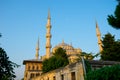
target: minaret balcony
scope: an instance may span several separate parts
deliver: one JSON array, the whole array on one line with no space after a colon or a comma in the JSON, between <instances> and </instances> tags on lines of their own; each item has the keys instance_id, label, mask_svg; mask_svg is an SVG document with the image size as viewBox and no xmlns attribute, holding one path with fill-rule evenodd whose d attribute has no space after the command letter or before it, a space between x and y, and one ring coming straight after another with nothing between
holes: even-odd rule
<instances>
[{"instance_id":1,"label":"minaret balcony","mask_svg":"<svg viewBox=\"0 0 120 80\"><path fill-rule=\"evenodd\" d=\"M46 48L51 48L51 45L47 45Z\"/></svg>"},{"instance_id":2,"label":"minaret balcony","mask_svg":"<svg viewBox=\"0 0 120 80\"><path fill-rule=\"evenodd\" d=\"M47 28L51 28L51 25L47 24L46 27Z\"/></svg>"},{"instance_id":3,"label":"minaret balcony","mask_svg":"<svg viewBox=\"0 0 120 80\"><path fill-rule=\"evenodd\" d=\"M97 36L101 36L100 32L99 34L98 32Z\"/></svg>"},{"instance_id":4,"label":"minaret balcony","mask_svg":"<svg viewBox=\"0 0 120 80\"><path fill-rule=\"evenodd\" d=\"M51 34L46 34L46 38L51 38L52 37Z\"/></svg>"}]
</instances>

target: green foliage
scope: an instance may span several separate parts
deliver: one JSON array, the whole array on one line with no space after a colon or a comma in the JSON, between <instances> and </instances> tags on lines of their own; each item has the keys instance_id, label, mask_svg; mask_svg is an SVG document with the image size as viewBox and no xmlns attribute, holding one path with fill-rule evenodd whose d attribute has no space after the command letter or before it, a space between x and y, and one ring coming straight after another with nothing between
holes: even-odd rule
<instances>
[{"instance_id":1,"label":"green foliage","mask_svg":"<svg viewBox=\"0 0 120 80\"><path fill-rule=\"evenodd\" d=\"M65 66L69 63L68 60L66 53L66 51L64 49L60 48L58 48L55 52L54 54L53 52L54 56L50 57L50 58L43 61L43 68L42 66L43 73L56 69L60 67L64 67Z\"/></svg>"},{"instance_id":2,"label":"green foliage","mask_svg":"<svg viewBox=\"0 0 120 80\"><path fill-rule=\"evenodd\" d=\"M20 79L23 80L24 80L24 78Z\"/></svg>"},{"instance_id":3,"label":"green foliage","mask_svg":"<svg viewBox=\"0 0 120 80\"><path fill-rule=\"evenodd\" d=\"M90 72L92 69L91 65L90 64L87 60L83 60L85 61L85 65L86 73Z\"/></svg>"},{"instance_id":4,"label":"green foliage","mask_svg":"<svg viewBox=\"0 0 120 80\"><path fill-rule=\"evenodd\" d=\"M120 61L120 41L118 40L116 41L114 37L115 36L113 36L109 33L105 35L105 38L104 36L102 41L103 45L103 51L101 53L101 60L105 60L116 61Z\"/></svg>"},{"instance_id":5,"label":"green foliage","mask_svg":"<svg viewBox=\"0 0 120 80\"><path fill-rule=\"evenodd\" d=\"M103 67L103 68L92 71L88 72L86 77L85 80L120 80L120 65L114 65L110 67Z\"/></svg>"},{"instance_id":6,"label":"green foliage","mask_svg":"<svg viewBox=\"0 0 120 80\"><path fill-rule=\"evenodd\" d=\"M93 57L92 53L90 53L82 52L81 55L83 55L86 60L93 60L94 56Z\"/></svg>"},{"instance_id":7,"label":"green foliage","mask_svg":"<svg viewBox=\"0 0 120 80\"><path fill-rule=\"evenodd\" d=\"M52 53L57 57L67 58L66 51L64 49L60 48L59 47L56 51L55 49L55 53Z\"/></svg>"},{"instance_id":8,"label":"green foliage","mask_svg":"<svg viewBox=\"0 0 120 80\"><path fill-rule=\"evenodd\" d=\"M10 61L9 58L4 50L0 47L0 80L13 80L16 76L15 75L14 68L17 67L18 67L18 65Z\"/></svg>"},{"instance_id":9,"label":"green foliage","mask_svg":"<svg viewBox=\"0 0 120 80\"><path fill-rule=\"evenodd\" d=\"M114 17L113 15L108 15L108 19L107 17L108 22L113 28L120 29L120 0L116 0L118 1L118 6L117 4L116 9L114 13Z\"/></svg>"},{"instance_id":10,"label":"green foliage","mask_svg":"<svg viewBox=\"0 0 120 80\"><path fill-rule=\"evenodd\" d=\"M77 56L80 57L76 60L81 60L81 57L84 57L85 60L92 60L96 57L98 56L94 55L92 54L94 53L89 53L83 52L79 55Z\"/></svg>"}]
</instances>

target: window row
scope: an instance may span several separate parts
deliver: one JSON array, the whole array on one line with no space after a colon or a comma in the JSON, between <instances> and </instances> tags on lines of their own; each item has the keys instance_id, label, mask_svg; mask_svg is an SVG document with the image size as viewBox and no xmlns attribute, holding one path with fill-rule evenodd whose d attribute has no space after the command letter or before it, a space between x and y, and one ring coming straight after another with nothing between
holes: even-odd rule
<instances>
[{"instance_id":1,"label":"window row","mask_svg":"<svg viewBox=\"0 0 120 80\"><path fill-rule=\"evenodd\" d=\"M38 73L31 73L30 78L33 78L38 76L42 74Z\"/></svg>"},{"instance_id":2,"label":"window row","mask_svg":"<svg viewBox=\"0 0 120 80\"><path fill-rule=\"evenodd\" d=\"M71 72L71 80L76 80L75 72ZM61 80L65 80L63 73L60 77L61 77ZM55 76L54 75L52 80L57 80L57 77ZM43 78L39 80L49 80L49 77L46 78L48 79L43 79Z\"/></svg>"},{"instance_id":3,"label":"window row","mask_svg":"<svg viewBox=\"0 0 120 80\"><path fill-rule=\"evenodd\" d=\"M39 70L39 67L37 66L28 66L28 70Z\"/></svg>"}]
</instances>

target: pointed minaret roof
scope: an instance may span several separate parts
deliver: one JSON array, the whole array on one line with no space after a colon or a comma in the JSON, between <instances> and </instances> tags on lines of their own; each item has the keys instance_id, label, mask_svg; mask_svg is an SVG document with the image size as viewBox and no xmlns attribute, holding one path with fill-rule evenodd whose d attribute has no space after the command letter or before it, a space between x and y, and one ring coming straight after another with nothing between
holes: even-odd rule
<instances>
[{"instance_id":1,"label":"pointed minaret roof","mask_svg":"<svg viewBox=\"0 0 120 80\"><path fill-rule=\"evenodd\" d=\"M35 56L37 60L39 57L39 37L37 42L36 49L36 55Z\"/></svg>"},{"instance_id":2,"label":"pointed minaret roof","mask_svg":"<svg viewBox=\"0 0 120 80\"><path fill-rule=\"evenodd\" d=\"M96 20L96 28L98 28L98 24Z\"/></svg>"},{"instance_id":3,"label":"pointed minaret roof","mask_svg":"<svg viewBox=\"0 0 120 80\"><path fill-rule=\"evenodd\" d=\"M38 36L37 46L36 44L36 49L39 49L39 38Z\"/></svg>"},{"instance_id":4,"label":"pointed minaret roof","mask_svg":"<svg viewBox=\"0 0 120 80\"><path fill-rule=\"evenodd\" d=\"M104 51L103 50L102 46L101 35L98 25L97 20L96 23L96 33L98 40L98 44L100 52Z\"/></svg>"},{"instance_id":5,"label":"pointed minaret roof","mask_svg":"<svg viewBox=\"0 0 120 80\"><path fill-rule=\"evenodd\" d=\"M51 28L51 19L50 12L50 8L48 11L47 22L46 27L49 28L47 27Z\"/></svg>"},{"instance_id":6,"label":"pointed minaret roof","mask_svg":"<svg viewBox=\"0 0 120 80\"><path fill-rule=\"evenodd\" d=\"M50 13L50 9L48 9L48 19L51 19Z\"/></svg>"},{"instance_id":7,"label":"pointed minaret roof","mask_svg":"<svg viewBox=\"0 0 120 80\"><path fill-rule=\"evenodd\" d=\"M101 35L98 25L97 20L96 22L96 32L97 36Z\"/></svg>"}]
</instances>

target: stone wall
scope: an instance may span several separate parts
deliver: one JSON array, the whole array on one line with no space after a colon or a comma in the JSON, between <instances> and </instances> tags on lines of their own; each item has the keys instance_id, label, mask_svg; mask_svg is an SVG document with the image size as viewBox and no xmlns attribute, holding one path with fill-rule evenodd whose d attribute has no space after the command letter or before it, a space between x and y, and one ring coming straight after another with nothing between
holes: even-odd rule
<instances>
[{"instance_id":1,"label":"stone wall","mask_svg":"<svg viewBox=\"0 0 120 80\"><path fill-rule=\"evenodd\" d=\"M58 69L45 73L42 74L42 75L32 79L33 80L84 80L83 73L83 67L81 62L77 62L79 63L75 63L65 66L66 67L62 67Z\"/></svg>"}]
</instances>

